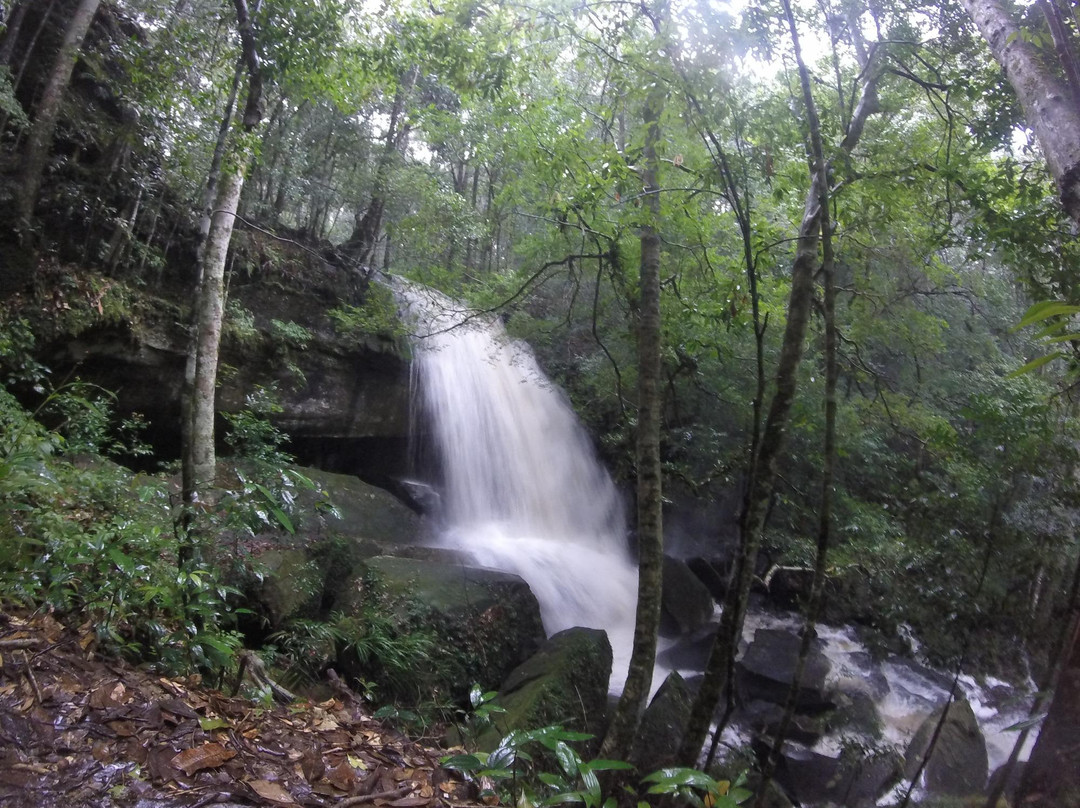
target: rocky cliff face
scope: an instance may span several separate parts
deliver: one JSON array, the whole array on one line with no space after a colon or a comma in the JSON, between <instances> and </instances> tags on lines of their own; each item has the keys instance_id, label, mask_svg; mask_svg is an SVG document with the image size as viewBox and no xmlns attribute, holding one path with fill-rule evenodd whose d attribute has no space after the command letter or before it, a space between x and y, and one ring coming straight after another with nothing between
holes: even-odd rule
<instances>
[{"instance_id":1,"label":"rocky cliff face","mask_svg":"<svg viewBox=\"0 0 1080 808\"><path fill-rule=\"evenodd\" d=\"M366 321L345 324L331 312L362 312L368 296L328 263L306 255L302 270L286 274L273 270L234 273L222 349L218 399L219 412L240 412L258 390L270 390L281 408L270 420L289 437L288 449L304 463L332 471L355 474L384 485L406 472L409 427L409 354L399 326L365 330ZM141 413L149 424L145 437L161 460L178 457L180 404L185 359L187 310L194 290L182 288L152 292L127 282L56 266L50 272L69 281L61 293L21 291L7 300L10 308L30 317L36 330L39 360L51 369L54 384L76 378L115 393L118 414Z\"/></svg>"}]
</instances>

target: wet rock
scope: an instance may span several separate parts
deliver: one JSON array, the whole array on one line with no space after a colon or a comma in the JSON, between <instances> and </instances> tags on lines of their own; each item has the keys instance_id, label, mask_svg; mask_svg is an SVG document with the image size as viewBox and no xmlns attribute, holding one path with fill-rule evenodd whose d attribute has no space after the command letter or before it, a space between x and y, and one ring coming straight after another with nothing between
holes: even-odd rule
<instances>
[{"instance_id":1,"label":"wet rock","mask_svg":"<svg viewBox=\"0 0 1080 808\"><path fill-rule=\"evenodd\" d=\"M947 715L922 776L922 782L929 794L961 796L983 792L988 776L988 761L986 744L971 706L964 698L958 698L949 705ZM941 707L923 721L905 752L904 773L908 779L914 777L928 750L946 707Z\"/></svg>"},{"instance_id":2,"label":"wet rock","mask_svg":"<svg viewBox=\"0 0 1080 808\"><path fill-rule=\"evenodd\" d=\"M775 737L781 724L784 712L783 706L772 702L756 700L748 703L738 714L739 723L747 726L757 735ZM824 718L820 716L813 717L800 714L794 714L789 724L786 737L791 741L812 746L824 735L826 729Z\"/></svg>"},{"instance_id":3,"label":"wet rock","mask_svg":"<svg viewBox=\"0 0 1080 808\"><path fill-rule=\"evenodd\" d=\"M713 626L707 626L691 635L675 639L671 646L658 653L656 660L667 668L685 671L704 671L714 642L716 632Z\"/></svg>"},{"instance_id":4,"label":"wet rock","mask_svg":"<svg viewBox=\"0 0 1080 808\"><path fill-rule=\"evenodd\" d=\"M464 703L471 684L478 683L486 690L493 689L516 667L538 650L544 638L539 606L527 583L516 575L441 561L383 556L376 556L363 562L362 571L352 576L338 593L334 609L362 619L367 608L392 617L401 632L428 631L434 635L433 657L420 672L429 691L449 694L454 701ZM365 670L345 655L339 661L348 673L363 676Z\"/></svg>"},{"instance_id":5,"label":"wet rock","mask_svg":"<svg viewBox=\"0 0 1080 808\"><path fill-rule=\"evenodd\" d=\"M763 580L763 584L769 599L776 606L786 609L796 609L809 602L813 582L814 570L809 568L788 566L774 566L766 574Z\"/></svg>"},{"instance_id":6,"label":"wet rock","mask_svg":"<svg viewBox=\"0 0 1080 808\"><path fill-rule=\"evenodd\" d=\"M319 514L320 525L324 530L351 539L369 539L378 542L381 546L418 544L426 534L421 517L389 492L379 487L365 483L355 476L335 473L304 467L298 471L313 481L321 492L325 492L338 515L322 510ZM316 495L312 492L300 492L301 505L314 506Z\"/></svg>"},{"instance_id":7,"label":"wet rock","mask_svg":"<svg viewBox=\"0 0 1080 808\"><path fill-rule=\"evenodd\" d=\"M776 772L775 779L797 804L835 804L853 808L870 808L900 776L902 766L898 754L850 743L834 755L823 754L805 746L789 742L785 744ZM757 746L768 753L759 741Z\"/></svg>"},{"instance_id":8,"label":"wet rock","mask_svg":"<svg viewBox=\"0 0 1080 808\"><path fill-rule=\"evenodd\" d=\"M757 630L753 640L736 664L737 685L747 699L757 699L783 705L793 681L800 644L800 637L782 629L761 629ZM796 701L797 709L807 711L830 709L835 705L826 690L825 680L832 665L823 653L824 643L814 638L801 678Z\"/></svg>"},{"instance_id":9,"label":"wet rock","mask_svg":"<svg viewBox=\"0 0 1080 808\"><path fill-rule=\"evenodd\" d=\"M252 558L252 564L262 579L256 597L274 629L280 629L290 618L313 615L320 603L323 585L323 575L317 564L302 550L293 548L270 548Z\"/></svg>"},{"instance_id":10,"label":"wet rock","mask_svg":"<svg viewBox=\"0 0 1080 808\"><path fill-rule=\"evenodd\" d=\"M683 561L665 556L663 567L663 610L669 624L673 625L676 632L682 634L690 634L706 625L711 620L714 610L713 597L705 586Z\"/></svg>"},{"instance_id":11,"label":"wet rock","mask_svg":"<svg viewBox=\"0 0 1080 808\"><path fill-rule=\"evenodd\" d=\"M509 673L499 690L496 702L507 711L496 715L493 728L481 736L479 743L481 749L493 749L501 737L514 729L536 728L556 724L566 728L591 733L595 736L594 746L603 734L606 724L607 695L612 663L612 650L606 634L603 630L575 627L555 634L533 655Z\"/></svg>"},{"instance_id":12,"label":"wet rock","mask_svg":"<svg viewBox=\"0 0 1080 808\"><path fill-rule=\"evenodd\" d=\"M675 763L684 730L689 719L694 695L678 672L672 671L654 695L642 718L630 760L640 771L649 772Z\"/></svg>"},{"instance_id":13,"label":"wet rock","mask_svg":"<svg viewBox=\"0 0 1080 808\"><path fill-rule=\"evenodd\" d=\"M704 585L709 591L716 603L722 603L727 593L727 577L714 563L702 557L695 557L687 560L687 566Z\"/></svg>"}]
</instances>

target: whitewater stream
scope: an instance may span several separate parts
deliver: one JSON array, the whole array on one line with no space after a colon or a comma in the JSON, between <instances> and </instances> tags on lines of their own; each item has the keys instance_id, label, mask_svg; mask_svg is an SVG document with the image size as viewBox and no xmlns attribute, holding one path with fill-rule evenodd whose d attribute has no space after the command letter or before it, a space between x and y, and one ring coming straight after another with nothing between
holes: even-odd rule
<instances>
[{"instance_id":1,"label":"whitewater stream","mask_svg":"<svg viewBox=\"0 0 1080 808\"><path fill-rule=\"evenodd\" d=\"M406 285L403 291L417 325L413 370L425 423L430 425L442 475L442 544L467 552L482 565L516 574L527 581L539 602L546 631L550 634L576 626L606 629L613 652L612 692L620 692L630 660L638 574L627 548L623 502L562 391L546 379L526 345L509 340L498 321L470 317L459 304L431 290Z\"/></svg>"},{"instance_id":2,"label":"whitewater stream","mask_svg":"<svg viewBox=\"0 0 1080 808\"><path fill-rule=\"evenodd\" d=\"M538 601L548 635L577 625L606 630L613 649L612 693L621 692L631 653L638 573L627 548L624 504L563 393L540 370L527 346L509 339L497 319L475 316L438 292L402 283L395 288L416 325L413 371L420 417L429 429L440 472L440 544L468 553L481 565L519 575L528 582ZM831 667L827 684L847 692L862 692L874 701L883 727L881 742L903 752L923 720L948 699L949 677L899 657L875 661L850 628L816 627ZM1026 717L1027 702L1005 684L991 681L981 686L967 676L960 678L962 694L970 702L986 739L990 772L1007 759L1015 736L1002 730ZM744 631L744 644L752 643L758 628L777 628L797 634L801 624L795 615L750 612ZM841 732L821 738L812 751L835 758L846 743L864 740ZM735 724L727 736L734 745L745 743L750 737ZM660 686L669 669L660 664L654 674L653 690ZM687 678L700 674L700 666L679 671ZM672 642L661 640L661 651Z\"/></svg>"}]
</instances>

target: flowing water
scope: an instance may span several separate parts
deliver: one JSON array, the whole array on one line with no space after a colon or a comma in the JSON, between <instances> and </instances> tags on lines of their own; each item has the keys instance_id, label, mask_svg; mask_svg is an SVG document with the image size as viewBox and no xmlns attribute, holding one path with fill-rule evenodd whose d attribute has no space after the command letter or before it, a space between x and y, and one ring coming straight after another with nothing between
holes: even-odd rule
<instances>
[{"instance_id":1,"label":"flowing water","mask_svg":"<svg viewBox=\"0 0 1080 808\"><path fill-rule=\"evenodd\" d=\"M455 302L430 290L410 286L400 289L417 324L413 367L425 424L430 428L442 476L442 543L468 552L482 565L518 574L528 582L539 602L548 634L578 625L606 630L613 649L612 691L621 690L631 651L638 571L627 550L623 503L562 392L545 377L526 346L510 340L497 320L473 318Z\"/></svg>"},{"instance_id":2,"label":"flowing water","mask_svg":"<svg viewBox=\"0 0 1080 808\"><path fill-rule=\"evenodd\" d=\"M548 634L576 625L606 629L613 648L612 692L621 691L631 652L638 572L627 550L622 502L563 393L543 375L527 347L508 338L497 320L475 317L453 301L431 290L401 285L396 291L407 302L417 329L413 366L423 422L429 430L438 463L441 486L441 543L470 554L481 565L517 574L528 582L538 600ZM873 699L884 728L882 742L902 752L923 720L948 699L948 677L899 657L875 662L850 628L818 625L816 629L832 668L827 683L846 692L861 692ZM1010 703L991 691L1009 689L993 681L981 689L971 677L961 677L960 684L984 731L991 771L1006 759L1015 735L1004 728L1025 716L1026 703ZM758 628L782 628L797 634L802 622L796 616L752 611L744 628L744 642L751 643ZM838 756L848 739L842 734L824 736L814 750L828 756ZM743 746L750 737L734 725L724 740ZM654 691L667 670L660 666L654 674ZM680 672L691 677L700 671L691 669Z\"/></svg>"}]
</instances>

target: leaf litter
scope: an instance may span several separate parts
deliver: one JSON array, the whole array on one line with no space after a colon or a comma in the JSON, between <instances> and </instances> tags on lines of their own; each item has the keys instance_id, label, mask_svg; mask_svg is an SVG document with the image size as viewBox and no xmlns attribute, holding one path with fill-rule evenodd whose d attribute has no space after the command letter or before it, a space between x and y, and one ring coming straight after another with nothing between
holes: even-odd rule
<instances>
[{"instance_id":1,"label":"leaf litter","mask_svg":"<svg viewBox=\"0 0 1080 808\"><path fill-rule=\"evenodd\" d=\"M197 677L175 680L95 654L92 626L66 627L50 615L13 615L0 612L0 808L201 808L205 806L300 806L307 808L349 808L360 805L395 808L454 808L479 805L474 788L438 763L445 751L423 746L370 717L359 700L344 695L316 704L304 701L266 707L204 687Z\"/></svg>"}]
</instances>

